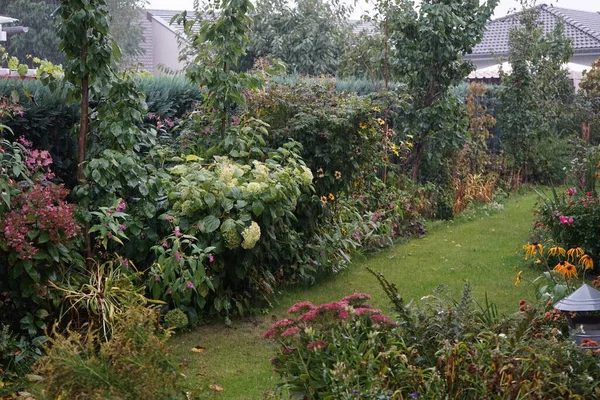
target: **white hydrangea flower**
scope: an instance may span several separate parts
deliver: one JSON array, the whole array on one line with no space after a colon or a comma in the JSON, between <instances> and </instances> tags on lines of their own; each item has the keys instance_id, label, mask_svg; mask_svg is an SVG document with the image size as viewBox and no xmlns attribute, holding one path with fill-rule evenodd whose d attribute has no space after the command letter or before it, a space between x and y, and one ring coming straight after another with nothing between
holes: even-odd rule
<instances>
[{"instance_id":1,"label":"white hydrangea flower","mask_svg":"<svg viewBox=\"0 0 600 400\"><path fill-rule=\"evenodd\" d=\"M251 194L257 194L261 192L262 192L262 188L260 184L261 183L255 182L249 182L246 187L246 191Z\"/></svg>"},{"instance_id":2,"label":"white hydrangea flower","mask_svg":"<svg viewBox=\"0 0 600 400\"><path fill-rule=\"evenodd\" d=\"M241 245L244 249L249 249L253 248L261 237L261 232L260 227L257 223L253 221L242 233L243 241Z\"/></svg>"},{"instance_id":3,"label":"white hydrangea flower","mask_svg":"<svg viewBox=\"0 0 600 400\"><path fill-rule=\"evenodd\" d=\"M310 169L304 166L302 166L302 171L301 176L302 180L305 185L310 185L312 182L314 178L312 173Z\"/></svg>"},{"instance_id":4,"label":"white hydrangea flower","mask_svg":"<svg viewBox=\"0 0 600 400\"><path fill-rule=\"evenodd\" d=\"M220 180L229 186L232 182L234 178L235 171L235 167L233 164L229 163L223 163L225 164L220 164L218 168L218 175Z\"/></svg>"}]
</instances>

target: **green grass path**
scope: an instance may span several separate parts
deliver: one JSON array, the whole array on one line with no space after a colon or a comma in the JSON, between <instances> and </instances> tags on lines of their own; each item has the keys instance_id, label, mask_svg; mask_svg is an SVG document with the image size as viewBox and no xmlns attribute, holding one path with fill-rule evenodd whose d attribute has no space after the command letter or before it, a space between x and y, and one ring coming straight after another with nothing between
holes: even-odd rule
<instances>
[{"instance_id":1,"label":"green grass path","mask_svg":"<svg viewBox=\"0 0 600 400\"><path fill-rule=\"evenodd\" d=\"M522 258L521 247L526 243L532 224L532 211L537 197L533 193L512 196L505 204L504 210L491 216L463 222L445 222L437 224L424 239L415 239L355 262L346 271L310 287L289 289L277 299L277 304L266 316L257 316L234 322L231 328L216 324L200 327L192 332L176 336L171 341L171 354L178 363L183 363L185 373L192 382L204 386L216 383L224 388L219 397L223 399L258 400L267 389L274 387L278 380L271 372L269 360L274 354L275 347L261 338L262 333L276 320L285 317L287 308L298 301L309 300L316 304L338 300L342 297L357 291L371 294L375 305L384 309L388 307L387 300L374 278L366 270L366 266L382 272L388 280L395 283L404 299L417 301L441 284L446 284L458 298L466 280L471 283L475 299L482 301L486 292L489 299L498 305L499 311L507 313L516 311L519 298L532 298L533 288L526 284L516 287L514 283L516 271L524 269L523 279L528 280L538 275L533 271L520 267ZM195 345L207 348L203 353L190 352Z\"/></svg>"}]
</instances>

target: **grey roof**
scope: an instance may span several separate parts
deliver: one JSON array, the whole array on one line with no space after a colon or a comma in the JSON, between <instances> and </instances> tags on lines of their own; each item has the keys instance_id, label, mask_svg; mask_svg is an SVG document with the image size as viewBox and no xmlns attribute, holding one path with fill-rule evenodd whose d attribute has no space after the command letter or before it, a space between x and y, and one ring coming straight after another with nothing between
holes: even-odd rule
<instances>
[{"instance_id":1,"label":"grey roof","mask_svg":"<svg viewBox=\"0 0 600 400\"><path fill-rule=\"evenodd\" d=\"M554 305L554 308L563 311L596 311L600 310L600 291L584 283L580 288Z\"/></svg>"},{"instance_id":2,"label":"grey roof","mask_svg":"<svg viewBox=\"0 0 600 400\"><path fill-rule=\"evenodd\" d=\"M164 25L168 27L174 32L179 33L183 33L183 27L180 25L175 23L171 24L170 22L173 17L177 14L181 14L184 10L170 10L148 9L147 11L148 19L151 20L152 18L160 22ZM195 16L195 11L187 10L189 20ZM199 25L195 24L192 29L196 32L199 30Z\"/></svg>"},{"instance_id":3,"label":"grey roof","mask_svg":"<svg viewBox=\"0 0 600 400\"><path fill-rule=\"evenodd\" d=\"M567 9L542 4L535 7L539 12L539 20L543 25L544 34L551 32L562 19L564 25L564 35L573 42L575 54L600 52L600 13ZM489 58L500 55L508 55L508 35L510 30L519 24L519 12L488 22L481 42L473 48L472 54L466 56L466 58Z\"/></svg>"}]
</instances>

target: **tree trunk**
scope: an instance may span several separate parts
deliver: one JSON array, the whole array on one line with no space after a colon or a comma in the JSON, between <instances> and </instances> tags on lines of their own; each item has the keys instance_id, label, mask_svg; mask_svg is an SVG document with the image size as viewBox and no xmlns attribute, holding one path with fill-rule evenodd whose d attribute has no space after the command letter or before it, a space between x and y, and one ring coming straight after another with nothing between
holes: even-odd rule
<instances>
[{"instance_id":1,"label":"tree trunk","mask_svg":"<svg viewBox=\"0 0 600 400\"><path fill-rule=\"evenodd\" d=\"M86 140L89 127L89 76L87 75L82 79L81 90L81 109L80 126L78 142L78 156L77 179L79 185L85 185L84 165L86 156ZM89 222L86 222L84 229L85 245L85 250L88 267L91 263L92 251L91 239L89 233ZM81 58L84 65L87 63L87 46L83 46L81 54Z\"/></svg>"},{"instance_id":2,"label":"tree trunk","mask_svg":"<svg viewBox=\"0 0 600 400\"><path fill-rule=\"evenodd\" d=\"M413 165L412 172L411 176L412 180L416 182L419 176L419 172L424 146L422 142L418 142L415 146L415 157L413 161Z\"/></svg>"}]
</instances>

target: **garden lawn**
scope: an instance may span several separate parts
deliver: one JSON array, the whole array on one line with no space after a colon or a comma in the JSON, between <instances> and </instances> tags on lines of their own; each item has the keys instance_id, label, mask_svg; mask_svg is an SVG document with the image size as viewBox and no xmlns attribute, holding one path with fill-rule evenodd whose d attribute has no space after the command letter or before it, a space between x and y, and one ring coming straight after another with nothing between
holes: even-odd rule
<instances>
[{"instance_id":1,"label":"garden lawn","mask_svg":"<svg viewBox=\"0 0 600 400\"><path fill-rule=\"evenodd\" d=\"M527 242L532 223L532 210L538 197L534 193L514 195L505 204L503 210L490 216L480 217L470 221L436 223L424 239L414 239L377 254L356 261L345 271L310 287L290 288L277 298L275 307L265 314L234 321L232 328L218 323L200 327L188 333L178 335L171 339L171 356L183 366L183 370L193 387L214 386L209 390L222 399L241 399L254 400L263 398L264 392L274 387L279 380L272 374L269 360L275 353L275 346L261 337L273 322L286 316L286 309L297 301L308 300L316 304L337 300L356 291L373 295L373 304L387 311L388 301L374 277L367 272L367 267L383 273L388 280L396 284L405 301L418 301L441 284L447 285L454 298L458 298L466 281L471 282L474 298L483 305L486 292L489 300L497 304L500 312L511 313L517 311L519 298L534 298L533 284L528 283L539 274L535 271L522 266L522 246ZM515 286L515 274L523 269L523 284Z\"/></svg>"}]
</instances>

